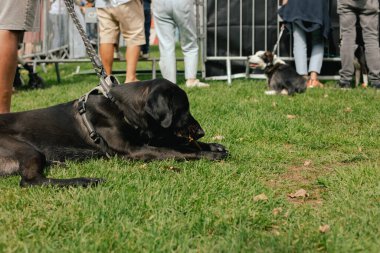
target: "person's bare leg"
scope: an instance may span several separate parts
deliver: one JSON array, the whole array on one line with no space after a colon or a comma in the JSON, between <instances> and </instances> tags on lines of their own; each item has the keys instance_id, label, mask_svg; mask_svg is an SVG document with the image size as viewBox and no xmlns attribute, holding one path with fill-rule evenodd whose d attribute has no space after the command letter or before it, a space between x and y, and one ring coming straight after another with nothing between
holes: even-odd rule
<instances>
[{"instance_id":1,"label":"person's bare leg","mask_svg":"<svg viewBox=\"0 0 380 253\"><path fill-rule=\"evenodd\" d=\"M100 56L105 70L107 75L111 75L112 73L112 68L114 57L114 44L112 43L101 43L100 46Z\"/></svg>"},{"instance_id":2,"label":"person's bare leg","mask_svg":"<svg viewBox=\"0 0 380 253\"><path fill-rule=\"evenodd\" d=\"M10 112L12 89L14 79L17 65L18 38L22 35L22 31L16 31L0 30L0 113L6 113Z\"/></svg>"},{"instance_id":3,"label":"person's bare leg","mask_svg":"<svg viewBox=\"0 0 380 253\"><path fill-rule=\"evenodd\" d=\"M138 81L136 74L137 65L139 57L140 51L140 46L128 46L126 52L126 65L127 63L126 72L126 78L125 83L131 82Z\"/></svg>"}]
</instances>

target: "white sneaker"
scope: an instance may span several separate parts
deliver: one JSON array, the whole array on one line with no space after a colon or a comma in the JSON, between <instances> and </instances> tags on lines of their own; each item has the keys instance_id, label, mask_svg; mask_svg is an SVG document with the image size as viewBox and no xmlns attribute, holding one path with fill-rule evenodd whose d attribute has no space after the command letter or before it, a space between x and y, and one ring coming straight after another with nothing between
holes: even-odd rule
<instances>
[{"instance_id":1,"label":"white sneaker","mask_svg":"<svg viewBox=\"0 0 380 253\"><path fill-rule=\"evenodd\" d=\"M199 79L195 79L197 80L191 81L187 80L186 83L186 87L190 88L197 87L202 88L209 87L210 85L206 83L200 82Z\"/></svg>"}]
</instances>

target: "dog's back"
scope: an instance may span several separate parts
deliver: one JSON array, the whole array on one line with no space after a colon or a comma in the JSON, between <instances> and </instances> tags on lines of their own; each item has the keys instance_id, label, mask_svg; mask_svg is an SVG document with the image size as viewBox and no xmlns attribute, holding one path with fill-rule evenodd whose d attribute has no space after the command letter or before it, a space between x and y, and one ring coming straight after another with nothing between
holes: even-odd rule
<instances>
[{"instance_id":1,"label":"dog's back","mask_svg":"<svg viewBox=\"0 0 380 253\"><path fill-rule=\"evenodd\" d=\"M293 67L287 64L279 64L277 67L276 71L274 71L269 81L269 87L274 90L278 92L285 90L287 91L288 95L292 95L295 93L301 93L305 92L306 88L306 81L302 76L297 73Z\"/></svg>"}]
</instances>

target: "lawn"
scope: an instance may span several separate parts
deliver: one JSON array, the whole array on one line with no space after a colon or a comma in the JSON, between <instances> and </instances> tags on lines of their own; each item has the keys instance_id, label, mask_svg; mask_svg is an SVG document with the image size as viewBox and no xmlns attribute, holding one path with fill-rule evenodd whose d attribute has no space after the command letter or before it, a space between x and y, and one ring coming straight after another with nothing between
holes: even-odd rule
<instances>
[{"instance_id":1,"label":"lawn","mask_svg":"<svg viewBox=\"0 0 380 253\"><path fill-rule=\"evenodd\" d=\"M62 178L85 176L106 178L106 182L94 188L72 188L62 189L45 187L19 188L19 177L0 178L0 252L380 252L380 92L370 89L339 90L333 82L327 82L325 89L313 89L294 97L264 95L265 85L263 80L235 79L230 87L224 81L212 81L209 89L187 89L181 76L178 84L188 93L192 113L206 131L203 141L221 143L229 149L230 157L222 162L198 161L178 162L171 160L149 163L126 161L117 158L67 163L66 167L51 167L47 173L49 177ZM44 90L21 90L13 96L13 112L44 107L79 98L98 83L95 75L74 75L76 64L61 65L62 82L57 84L53 66L47 66L48 74L42 74L48 84ZM301 188L307 192L298 197L293 196ZM81 69L90 69L90 65L82 64ZM151 77L139 75L140 80ZM172 165L179 170L170 170Z\"/></svg>"}]
</instances>

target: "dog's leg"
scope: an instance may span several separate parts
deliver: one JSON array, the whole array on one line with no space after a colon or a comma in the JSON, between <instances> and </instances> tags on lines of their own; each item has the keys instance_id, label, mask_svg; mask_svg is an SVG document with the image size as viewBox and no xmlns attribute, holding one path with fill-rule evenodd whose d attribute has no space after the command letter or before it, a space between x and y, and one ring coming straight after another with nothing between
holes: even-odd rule
<instances>
[{"instance_id":1,"label":"dog's leg","mask_svg":"<svg viewBox=\"0 0 380 253\"><path fill-rule=\"evenodd\" d=\"M222 145L218 144L208 144L200 143L205 149L200 150L189 146L183 147L185 146L174 148L157 147L149 146L138 147L131 149L128 153L124 155L124 158L129 159L143 160L147 161L152 160L163 160L167 159L184 160L195 160L204 158L210 160L220 160L224 159L228 156L228 152Z\"/></svg>"},{"instance_id":2,"label":"dog's leg","mask_svg":"<svg viewBox=\"0 0 380 253\"><path fill-rule=\"evenodd\" d=\"M278 93L274 90L266 90L265 93L267 95L275 95Z\"/></svg>"},{"instance_id":3,"label":"dog's leg","mask_svg":"<svg viewBox=\"0 0 380 253\"><path fill-rule=\"evenodd\" d=\"M24 142L20 141L8 136L0 136L0 175L4 175L19 174L21 177L20 186L23 187L44 185L49 186L82 186L84 187L99 184L103 179L89 178L56 179L46 178L43 172L46 165L46 157L32 146Z\"/></svg>"}]
</instances>

